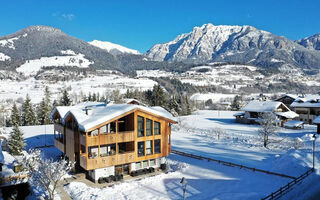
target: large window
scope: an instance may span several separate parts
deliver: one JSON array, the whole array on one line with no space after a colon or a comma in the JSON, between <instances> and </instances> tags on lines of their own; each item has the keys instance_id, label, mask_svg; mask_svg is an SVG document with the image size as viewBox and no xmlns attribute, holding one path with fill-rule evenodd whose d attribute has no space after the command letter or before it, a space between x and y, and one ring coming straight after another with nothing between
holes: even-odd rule
<instances>
[{"instance_id":1,"label":"large window","mask_svg":"<svg viewBox=\"0 0 320 200\"><path fill-rule=\"evenodd\" d=\"M116 144L111 144L109 145L102 145L100 148L100 156L103 157L113 155L115 155L116 151Z\"/></svg>"},{"instance_id":2,"label":"large window","mask_svg":"<svg viewBox=\"0 0 320 200\"><path fill-rule=\"evenodd\" d=\"M134 142L125 142L121 143L118 143L118 151L121 155L121 153L125 153L134 151Z\"/></svg>"},{"instance_id":3,"label":"large window","mask_svg":"<svg viewBox=\"0 0 320 200\"><path fill-rule=\"evenodd\" d=\"M152 120L148 119L146 119L146 134L147 136L151 136L152 134Z\"/></svg>"},{"instance_id":4,"label":"large window","mask_svg":"<svg viewBox=\"0 0 320 200\"><path fill-rule=\"evenodd\" d=\"M145 155L145 151L144 146L145 146L144 142L138 142L138 157L144 156Z\"/></svg>"},{"instance_id":5,"label":"large window","mask_svg":"<svg viewBox=\"0 0 320 200\"><path fill-rule=\"evenodd\" d=\"M144 118L140 116L138 116L138 137L143 137L144 135Z\"/></svg>"},{"instance_id":6,"label":"large window","mask_svg":"<svg viewBox=\"0 0 320 200\"><path fill-rule=\"evenodd\" d=\"M153 147L152 142L154 141L150 140L148 141L146 141L146 154L149 155L153 154Z\"/></svg>"},{"instance_id":7,"label":"large window","mask_svg":"<svg viewBox=\"0 0 320 200\"><path fill-rule=\"evenodd\" d=\"M154 134L156 135L160 135L160 123L155 121L154 124Z\"/></svg>"},{"instance_id":8,"label":"large window","mask_svg":"<svg viewBox=\"0 0 320 200\"><path fill-rule=\"evenodd\" d=\"M141 163L142 162L136 162L135 165L135 170L138 170L142 168Z\"/></svg>"},{"instance_id":9,"label":"large window","mask_svg":"<svg viewBox=\"0 0 320 200\"><path fill-rule=\"evenodd\" d=\"M155 140L154 141L154 148L155 154L161 153L161 140L159 139Z\"/></svg>"}]
</instances>

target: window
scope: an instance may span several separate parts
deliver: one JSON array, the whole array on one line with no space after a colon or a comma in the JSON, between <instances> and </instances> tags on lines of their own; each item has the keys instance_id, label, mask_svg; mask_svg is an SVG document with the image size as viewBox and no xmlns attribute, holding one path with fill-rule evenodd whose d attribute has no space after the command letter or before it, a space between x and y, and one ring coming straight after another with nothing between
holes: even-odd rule
<instances>
[{"instance_id":1,"label":"window","mask_svg":"<svg viewBox=\"0 0 320 200\"><path fill-rule=\"evenodd\" d=\"M147 136L151 136L152 134L152 120L148 119L146 119L146 134Z\"/></svg>"},{"instance_id":2,"label":"window","mask_svg":"<svg viewBox=\"0 0 320 200\"><path fill-rule=\"evenodd\" d=\"M149 165L152 166L156 165L156 163L155 159L151 159L149 162Z\"/></svg>"},{"instance_id":3,"label":"window","mask_svg":"<svg viewBox=\"0 0 320 200\"><path fill-rule=\"evenodd\" d=\"M136 162L135 165L135 170L141 169L141 162Z\"/></svg>"},{"instance_id":4,"label":"window","mask_svg":"<svg viewBox=\"0 0 320 200\"><path fill-rule=\"evenodd\" d=\"M103 157L111 155L115 155L116 151L116 144L111 144L109 145L102 145L100 148L100 156Z\"/></svg>"},{"instance_id":5,"label":"window","mask_svg":"<svg viewBox=\"0 0 320 200\"><path fill-rule=\"evenodd\" d=\"M97 136L98 134L98 129L96 129L94 130L90 132L89 132L88 136Z\"/></svg>"},{"instance_id":6,"label":"window","mask_svg":"<svg viewBox=\"0 0 320 200\"><path fill-rule=\"evenodd\" d=\"M156 135L160 135L160 123L155 121L154 124L154 134Z\"/></svg>"},{"instance_id":7,"label":"window","mask_svg":"<svg viewBox=\"0 0 320 200\"><path fill-rule=\"evenodd\" d=\"M89 152L88 157L91 158L96 158L98 155L98 147L96 146L92 147L89 147L89 148L88 152L89 150L88 154Z\"/></svg>"},{"instance_id":8,"label":"window","mask_svg":"<svg viewBox=\"0 0 320 200\"><path fill-rule=\"evenodd\" d=\"M138 142L138 157L144 156L145 155L144 144L145 146L144 142Z\"/></svg>"},{"instance_id":9,"label":"window","mask_svg":"<svg viewBox=\"0 0 320 200\"><path fill-rule=\"evenodd\" d=\"M154 148L155 154L161 153L161 140L159 139L155 140L154 141L154 147L155 149Z\"/></svg>"},{"instance_id":10,"label":"window","mask_svg":"<svg viewBox=\"0 0 320 200\"><path fill-rule=\"evenodd\" d=\"M153 154L153 148L152 145L153 147L152 142L154 141L150 140L148 141L146 141L146 154L149 155Z\"/></svg>"},{"instance_id":11,"label":"window","mask_svg":"<svg viewBox=\"0 0 320 200\"><path fill-rule=\"evenodd\" d=\"M84 153L86 153L86 147L85 146L81 144L81 148L80 146L81 150L81 152Z\"/></svg>"},{"instance_id":12,"label":"window","mask_svg":"<svg viewBox=\"0 0 320 200\"><path fill-rule=\"evenodd\" d=\"M144 135L144 118L140 116L138 116L138 137L143 137Z\"/></svg>"},{"instance_id":13,"label":"window","mask_svg":"<svg viewBox=\"0 0 320 200\"><path fill-rule=\"evenodd\" d=\"M100 127L100 134L104 134L107 133L107 125L103 125L105 126Z\"/></svg>"},{"instance_id":14,"label":"window","mask_svg":"<svg viewBox=\"0 0 320 200\"><path fill-rule=\"evenodd\" d=\"M148 166L148 161L146 160L147 161L143 161L143 168L147 168Z\"/></svg>"}]
</instances>

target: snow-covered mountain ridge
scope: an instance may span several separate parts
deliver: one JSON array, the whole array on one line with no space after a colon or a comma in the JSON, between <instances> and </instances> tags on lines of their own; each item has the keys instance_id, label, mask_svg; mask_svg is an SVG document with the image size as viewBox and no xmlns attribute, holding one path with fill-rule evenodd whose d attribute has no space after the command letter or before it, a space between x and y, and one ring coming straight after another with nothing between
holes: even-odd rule
<instances>
[{"instance_id":1,"label":"snow-covered mountain ridge","mask_svg":"<svg viewBox=\"0 0 320 200\"><path fill-rule=\"evenodd\" d=\"M88 42L88 43L92 45L105 50L114 55L123 54L132 54L138 55L142 54L138 51L133 49L130 49L126 47L116 44L106 41L92 40L94 41Z\"/></svg>"},{"instance_id":2,"label":"snow-covered mountain ridge","mask_svg":"<svg viewBox=\"0 0 320 200\"><path fill-rule=\"evenodd\" d=\"M210 23L199 27L194 27L191 32L179 35L174 40L167 43L155 45L144 54L155 61L179 61L193 63L222 62L235 62L245 64L251 64L265 68L272 67L281 68L279 67L296 68L301 68L307 70L320 68L320 52L313 49L308 49L301 45L282 36L278 36L266 31L259 30L251 26L228 26L222 25L216 26Z\"/></svg>"}]
</instances>

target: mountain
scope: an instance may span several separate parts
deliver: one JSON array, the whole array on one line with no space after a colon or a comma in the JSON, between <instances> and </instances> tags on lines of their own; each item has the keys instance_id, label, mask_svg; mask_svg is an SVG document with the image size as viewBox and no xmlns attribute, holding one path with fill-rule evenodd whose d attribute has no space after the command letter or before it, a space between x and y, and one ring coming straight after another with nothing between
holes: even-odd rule
<instances>
[{"instance_id":1,"label":"mountain","mask_svg":"<svg viewBox=\"0 0 320 200\"><path fill-rule=\"evenodd\" d=\"M295 41L299 44L309 49L314 50L320 50L320 33L316 34L312 36L302 39Z\"/></svg>"},{"instance_id":2,"label":"mountain","mask_svg":"<svg viewBox=\"0 0 320 200\"><path fill-rule=\"evenodd\" d=\"M142 55L134 54L122 54L114 55L106 50L99 48L79 39L70 36L64 33L59 29L47 26L30 26L11 35L0 37L0 69L16 71L28 76L35 76L39 73L54 68L61 68L65 70L94 70L98 69L119 71L123 73L130 74L134 71L140 69L154 69L175 70L182 69L189 66L183 63L174 63L150 61L151 60ZM114 45L112 46L122 50L124 49Z\"/></svg>"},{"instance_id":3,"label":"mountain","mask_svg":"<svg viewBox=\"0 0 320 200\"><path fill-rule=\"evenodd\" d=\"M92 40L94 41L88 42L88 43L92 45L105 50L110 53L114 55L125 54L132 54L138 55L142 54L138 51L133 49L130 49L126 47L116 44L106 41Z\"/></svg>"},{"instance_id":4,"label":"mountain","mask_svg":"<svg viewBox=\"0 0 320 200\"><path fill-rule=\"evenodd\" d=\"M320 52L310 49L308 49L301 45L284 37L275 35L266 31L259 30L251 26L226 26L222 25L218 26L209 23L199 27L194 27L191 32L180 35L173 40L167 43L155 45L144 54L152 60L161 61L180 61L188 63L226 62L231 62L256 65L265 68L273 67L282 70L293 68L301 68L307 71L317 71L320 67Z\"/></svg>"}]
</instances>

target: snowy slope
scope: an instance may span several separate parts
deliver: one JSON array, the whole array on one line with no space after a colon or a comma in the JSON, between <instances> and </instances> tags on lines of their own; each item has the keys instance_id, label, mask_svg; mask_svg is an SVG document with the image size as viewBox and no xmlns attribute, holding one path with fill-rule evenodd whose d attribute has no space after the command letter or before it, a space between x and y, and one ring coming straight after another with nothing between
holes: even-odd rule
<instances>
[{"instance_id":1,"label":"snowy slope","mask_svg":"<svg viewBox=\"0 0 320 200\"><path fill-rule=\"evenodd\" d=\"M70 54L71 52L71 55L60 56L44 57L39 58L41 59L28 60L22 65L15 70L18 72L20 72L27 76L34 75L38 72L44 67L69 67L88 68L91 64L95 63L92 61L88 61L90 60L86 59L84 54L78 53L80 54L75 54L74 52L70 50L65 50L67 51L62 51L63 54Z\"/></svg>"},{"instance_id":2,"label":"snowy slope","mask_svg":"<svg viewBox=\"0 0 320 200\"><path fill-rule=\"evenodd\" d=\"M133 49L130 49L126 47L116 44L106 41L92 40L94 41L88 42L88 43L99 48L106 50L110 53L115 55L122 54L134 54L138 55L142 54L138 51Z\"/></svg>"}]
</instances>

